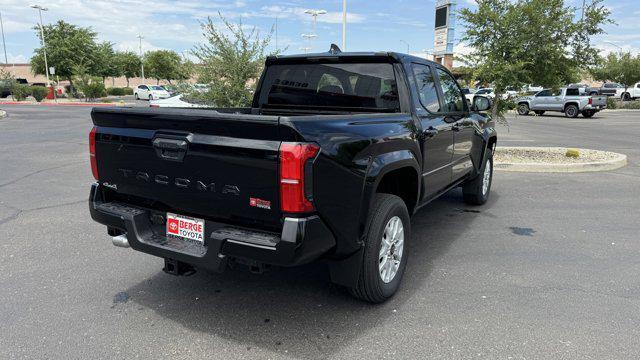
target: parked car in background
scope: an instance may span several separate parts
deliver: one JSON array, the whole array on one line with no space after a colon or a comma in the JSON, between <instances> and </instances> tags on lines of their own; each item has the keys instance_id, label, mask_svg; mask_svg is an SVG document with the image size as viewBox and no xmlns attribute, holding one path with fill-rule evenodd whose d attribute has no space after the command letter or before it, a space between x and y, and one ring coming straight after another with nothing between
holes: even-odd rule
<instances>
[{"instance_id":1,"label":"parked car in background","mask_svg":"<svg viewBox=\"0 0 640 360\"><path fill-rule=\"evenodd\" d=\"M519 115L526 115L533 110L536 114L541 115L548 111L553 111L564 112L567 117L576 118L581 112L584 117L589 118L599 111L605 108L607 100L605 96L588 96L580 95L578 87L564 88L557 90L546 89L539 92L532 96L527 96L517 99L517 111Z\"/></svg>"},{"instance_id":2,"label":"parked car in background","mask_svg":"<svg viewBox=\"0 0 640 360\"><path fill-rule=\"evenodd\" d=\"M159 107L163 108L167 107L176 108L194 108L207 107L211 107L204 104L199 104L194 102L186 101L185 97L182 93L177 95L169 98L150 101L150 107Z\"/></svg>"},{"instance_id":3,"label":"parked car in background","mask_svg":"<svg viewBox=\"0 0 640 360\"><path fill-rule=\"evenodd\" d=\"M604 83L598 90L598 95L612 96L619 97L623 94L625 87L624 85L616 83Z\"/></svg>"},{"instance_id":4,"label":"parked car in background","mask_svg":"<svg viewBox=\"0 0 640 360\"><path fill-rule=\"evenodd\" d=\"M203 93L209 91L209 85L207 84L200 84L198 83L193 85L193 89L198 92Z\"/></svg>"},{"instance_id":5,"label":"parked car in background","mask_svg":"<svg viewBox=\"0 0 640 360\"><path fill-rule=\"evenodd\" d=\"M634 99L640 98L640 82L639 82L634 85L627 88L626 91L624 88L620 98L624 101L636 100Z\"/></svg>"},{"instance_id":6,"label":"parked car in background","mask_svg":"<svg viewBox=\"0 0 640 360\"><path fill-rule=\"evenodd\" d=\"M168 92L161 86L157 85L148 85L142 84L134 89L134 95L136 100L143 99L152 100L169 98L170 96Z\"/></svg>"},{"instance_id":7,"label":"parked car in background","mask_svg":"<svg viewBox=\"0 0 640 360\"><path fill-rule=\"evenodd\" d=\"M475 95L477 91L474 89L467 88L463 88L462 91L469 104L472 104L474 95Z\"/></svg>"},{"instance_id":8,"label":"parked car in background","mask_svg":"<svg viewBox=\"0 0 640 360\"><path fill-rule=\"evenodd\" d=\"M523 89L523 91L528 92L538 92L543 90L545 89L541 86L540 86L529 84L530 85L526 85Z\"/></svg>"},{"instance_id":9,"label":"parked car in background","mask_svg":"<svg viewBox=\"0 0 640 360\"><path fill-rule=\"evenodd\" d=\"M177 87L172 85L162 85L162 89L163 88L169 93L170 97L176 96L178 93Z\"/></svg>"}]
</instances>

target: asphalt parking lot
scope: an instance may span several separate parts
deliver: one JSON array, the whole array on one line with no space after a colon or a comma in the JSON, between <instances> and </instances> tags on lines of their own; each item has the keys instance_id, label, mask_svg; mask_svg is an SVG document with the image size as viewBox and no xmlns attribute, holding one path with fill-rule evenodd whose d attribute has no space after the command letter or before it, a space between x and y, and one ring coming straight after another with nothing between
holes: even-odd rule
<instances>
[{"instance_id":1,"label":"asphalt parking lot","mask_svg":"<svg viewBox=\"0 0 640 360\"><path fill-rule=\"evenodd\" d=\"M490 202L481 208L463 205L461 191L453 191L414 215L408 268L400 293L384 305L372 306L353 300L345 291L330 284L325 265L317 264L297 269L279 269L260 275L231 270L221 275L200 272L190 277L175 278L162 272L162 259L112 246L104 226L94 223L88 215L87 198L92 178L88 162L89 107L4 106L10 116L0 122L0 358L74 359L123 358L303 358L572 359L638 359L640 353L640 112L604 112L591 119L556 116L510 118L510 127L499 126L499 145L574 146L627 153L630 165L612 172L571 174L496 173Z\"/></svg>"}]
</instances>

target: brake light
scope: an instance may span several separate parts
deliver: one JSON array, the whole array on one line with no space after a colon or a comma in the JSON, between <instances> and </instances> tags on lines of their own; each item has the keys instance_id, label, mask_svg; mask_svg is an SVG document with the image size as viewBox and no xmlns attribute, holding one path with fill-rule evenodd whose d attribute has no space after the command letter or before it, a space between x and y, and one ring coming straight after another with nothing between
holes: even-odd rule
<instances>
[{"instance_id":1,"label":"brake light","mask_svg":"<svg viewBox=\"0 0 640 360\"><path fill-rule=\"evenodd\" d=\"M593 102L593 98L591 97L589 97L588 102L589 105L592 105Z\"/></svg>"},{"instance_id":2,"label":"brake light","mask_svg":"<svg viewBox=\"0 0 640 360\"><path fill-rule=\"evenodd\" d=\"M318 145L307 143L283 142L280 147L280 192L281 208L282 212L299 213L314 211L313 203L307 197L305 193L305 174L305 169L307 162L315 158L319 151Z\"/></svg>"},{"instance_id":3,"label":"brake light","mask_svg":"<svg viewBox=\"0 0 640 360\"><path fill-rule=\"evenodd\" d=\"M91 131L90 133L89 140L89 147L90 161L92 173L95 179L97 180L99 179L98 175L98 171L96 158L95 141L96 131L96 127L94 126Z\"/></svg>"}]
</instances>

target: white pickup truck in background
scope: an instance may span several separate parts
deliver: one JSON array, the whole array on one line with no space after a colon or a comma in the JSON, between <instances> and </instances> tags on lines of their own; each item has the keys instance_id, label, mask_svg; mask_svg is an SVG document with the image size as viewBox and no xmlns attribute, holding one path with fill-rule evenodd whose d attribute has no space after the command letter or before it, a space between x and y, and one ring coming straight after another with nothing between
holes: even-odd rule
<instances>
[{"instance_id":1,"label":"white pickup truck in background","mask_svg":"<svg viewBox=\"0 0 640 360\"><path fill-rule=\"evenodd\" d=\"M527 115L531 110L538 115L542 115L547 111L552 111L563 112L568 117L573 118L577 117L581 112L584 117L590 118L599 111L606 107L607 96L581 96L578 88L562 88L558 90L545 89L531 96L525 96L517 99L517 111L519 115Z\"/></svg>"},{"instance_id":2,"label":"white pickup truck in background","mask_svg":"<svg viewBox=\"0 0 640 360\"><path fill-rule=\"evenodd\" d=\"M640 98L640 81L632 86L628 87L622 94L621 97L623 101L627 101L634 100L638 98Z\"/></svg>"}]
</instances>

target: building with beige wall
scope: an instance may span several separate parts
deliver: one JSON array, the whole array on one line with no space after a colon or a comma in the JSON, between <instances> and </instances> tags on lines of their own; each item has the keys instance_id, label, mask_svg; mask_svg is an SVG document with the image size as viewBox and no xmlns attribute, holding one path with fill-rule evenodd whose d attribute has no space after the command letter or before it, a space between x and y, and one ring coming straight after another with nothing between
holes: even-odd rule
<instances>
[{"instance_id":1,"label":"building with beige wall","mask_svg":"<svg viewBox=\"0 0 640 360\"><path fill-rule=\"evenodd\" d=\"M16 78L26 79L29 84L36 83L46 83L46 76L42 75L34 75L31 69L31 64L0 64L0 68L4 69L10 73ZM128 85L125 77L120 77L114 78L108 77L105 82L105 87L124 87ZM142 77L129 78L129 87L135 87L143 83ZM145 83L156 84L156 79L147 78ZM58 80L57 75L51 75L49 79L53 82ZM65 79L59 79L61 85L68 85L68 81ZM166 84L166 81L160 81L160 84ZM190 82L195 82L195 78L192 78Z\"/></svg>"}]
</instances>

